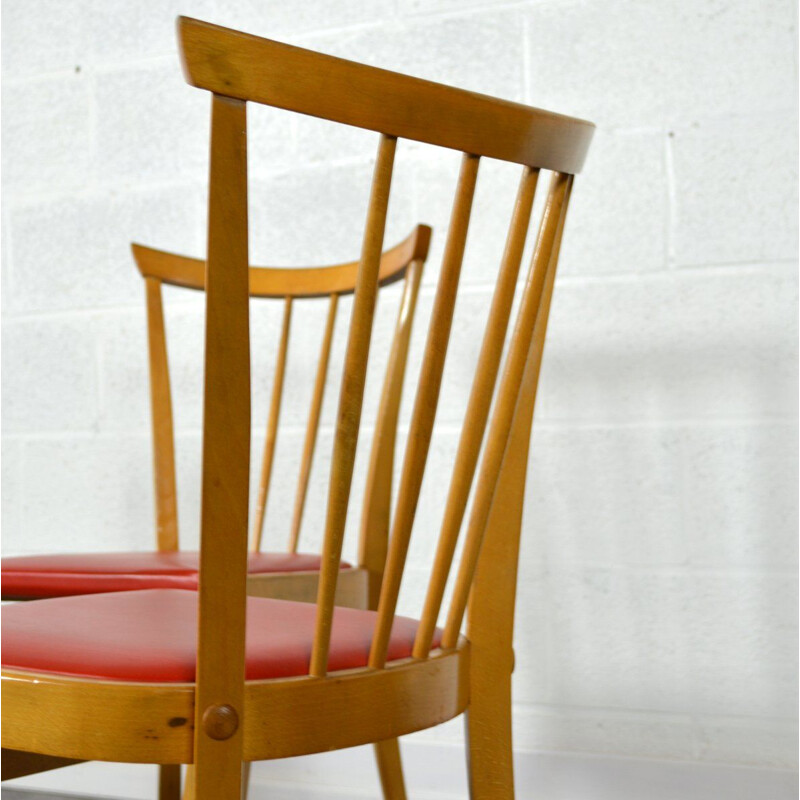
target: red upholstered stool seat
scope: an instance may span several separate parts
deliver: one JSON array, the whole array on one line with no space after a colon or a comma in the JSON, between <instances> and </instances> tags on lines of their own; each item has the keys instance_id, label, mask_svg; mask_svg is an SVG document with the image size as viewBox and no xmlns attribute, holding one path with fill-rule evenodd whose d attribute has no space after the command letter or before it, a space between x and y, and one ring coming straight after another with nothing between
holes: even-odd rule
<instances>
[{"instance_id":1,"label":"red upholstered stool seat","mask_svg":"<svg viewBox=\"0 0 800 800\"><path fill-rule=\"evenodd\" d=\"M47 599L34 603L20 603L2 608L2 668L136 682L192 682L195 678L197 623L197 592L183 590L159 589ZM304 675L308 672L317 609L315 604L249 597L247 601L247 641L246 676L250 680ZM376 612L336 607L334 614L329 663L330 671L366 666ZM389 648L390 661L410 656L418 624L416 620L396 617ZM434 644L439 644L439 631Z\"/></svg>"},{"instance_id":2,"label":"red upholstered stool seat","mask_svg":"<svg viewBox=\"0 0 800 800\"><path fill-rule=\"evenodd\" d=\"M198 584L199 556L197 552L162 552L93 553L12 557L2 559L2 597L7 598L30 599L160 588L195 589ZM320 556L315 554L291 553L251 553L249 557L248 571L252 574L283 572L316 571L320 565ZM349 568L349 564L342 562L342 568Z\"/></svg>"}]
</instances>

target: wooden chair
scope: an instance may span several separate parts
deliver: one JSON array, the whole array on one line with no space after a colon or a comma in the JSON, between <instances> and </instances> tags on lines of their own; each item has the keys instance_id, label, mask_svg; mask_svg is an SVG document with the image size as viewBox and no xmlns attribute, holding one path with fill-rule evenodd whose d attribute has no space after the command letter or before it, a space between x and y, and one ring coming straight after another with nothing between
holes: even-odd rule
<instances>
[{"instance_id":1,"label":"wooden chair","mask_svg":"<svg viewBox=\"0 0 800 800\"><path fill-rule=\"evenodd\" d=\"M7 607L3 629L3 733L10 773L90 759L195 765L192 793L200 800L239 797L243 763L392 740L467 712L471 794L477 798L513 797L510 688L516 573L529 436L557 259L574 175L581 169L594 129L590 123L349 62L181 17L179 31L187 82L212 93L209 231L206 271L206 355L199 593L167 589L61 598ZM245 113L248 100L373 130L380 134L341 385L316 605L246 596L250 427L248 241ZM410 425L377 611L334 608L356 448L396 141L407 138L461 151L463 155ZM483 156L522 164L522 174L464 422L422 617L413 621L395 612L433 427L479 164ZM537 182L542 168L553 172L526 282L498 387L497 379ZM473 496L464 545L443 629L436 627L469 495ZM460 629L469 604L466 636Z\"/></svg>"},{"instance_id":2,"label":"wooden chair","mask_svg":"<svg viewBox=\"0 0 800 800\"><path fill-rule=\"evenodd\" d=\"M303 268L250 268L250 297L283 299L283 315L248 564L247 590L250 595L311 602L316 598L320 559L317 554L297 552L325 389L339 298L354 293L358 262L325 267ZM145 283L148 330L156 512L156 552L76 553L7 558L2 561L3 599L30 600L86 594L164 588L197 589L199 553L179 550L174 432L165 324L161 284L196 290L205 289L205 262L133 244L133 255ZM370 467L363 505L358 566L343 563L336 596L337 605L363 609L376 607L387 546L397 423L416 303L431 236L431 228L419 224L404 241L382 254L379 269L379 286L405 281L388 361L371 451ZM326 321L320 349L286 553L261 552L265 515L277 439L293 307L296 301L328 299ZM379 771L386 783L403 782L395 742L376 746ZM162 800L178 797L180 782L179 768L163 766L159 783Z\"/></svg>"},{"instance_id":3,"label":"wooden chair","mask_svg":"<svg viewBox=\"0 0 800 800\"><path fill-rule=\"evenodd\" d=\"M317 438L339 298L354 292L358 262L326 267L300 268L250 268L250 297L282 299L283 317L267 424L248 568L248 594L306 601L315 600L320 560L318 554L297 552ZM161 288L162 284L203 291L205 283L205 262L133 244L133 255L145 284L149 348L157 552L76 553L13 557L2 559L2 599L27 600L82 594L157 588L197 588L199 553L179 550L174 431L165 324ZM337 604L368 609L371 596L375 605L386 554L397 422L417 297L431 236L431 228L419 224L404 241L382 254L379 269L380 286L405 281L385 376L371 452L370 470L363 508L358 566L344 564L337 594ZM261 552L266 508L278 433L292 311L296 302L328 300L326 322L317 366L292 517L286 552Z\"/></svg>"}]
</instances>

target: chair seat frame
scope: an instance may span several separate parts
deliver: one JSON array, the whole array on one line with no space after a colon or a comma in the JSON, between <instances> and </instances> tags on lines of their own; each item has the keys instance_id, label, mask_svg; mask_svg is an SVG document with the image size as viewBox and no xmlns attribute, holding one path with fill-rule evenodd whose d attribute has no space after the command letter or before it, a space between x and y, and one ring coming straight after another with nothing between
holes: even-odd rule
<instances>
[{"instance_id":1,"label":"chair seat frame","mask_svg":"<svg viewBox=\"0 0 800 800\"><path fill-rule=\"evenodd\" d=\"M323 679L306 676L245 682L243 733L244 760L266 760L314 753L382 741L438 725L462 713L469 706L469 642L463 637L456 649L433 651L426 661L410 658L390 662L376 675L361 668L331 672ZM83 761L93 760L172 764L193 764L195 683L140 683L77 678L25 671L3 670L4 699L9 703L4 731L4 748L26 750L34 740L40 753ZM380 707L386 712L361 716L353 725L353 708ZM34 697L28 691L31 680L37 683Z\"/></svg>"}]
</instances>

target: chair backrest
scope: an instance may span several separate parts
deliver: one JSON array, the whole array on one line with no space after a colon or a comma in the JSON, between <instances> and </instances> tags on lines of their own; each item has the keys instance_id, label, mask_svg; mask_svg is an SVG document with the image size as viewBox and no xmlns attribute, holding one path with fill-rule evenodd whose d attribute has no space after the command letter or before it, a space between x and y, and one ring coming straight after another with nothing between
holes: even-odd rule
<instances>
[{"instance_id":1,"label":"chair backrest","mask_svg":"<svg viewBox=\"0 0 800 800\"><path fill-rule=\"evenodd\" d=\"M238 771L242 748L231 737L223 751L202 734L203 715L221 701L241 708L249 436L247 197L245 103L257 102L380 133L349 332L334 441L315 632L308 673L317 679L326 676L335 593L358 436L383 237L397 138L408 138L463 152L411 419L368 667L379 671L386 663L387 649L433 428L480 159L489 157L522 164L522 174L446 501L445 517L413 655L427 658L482 445L483 449L466 537L442 641L443 648L455 647L474 581L494 578L497 570L485 570L487 550L507 574L515 574L527 446L555 269L574 174L581 169L594 129L590 123L342 60L188 19L178 21L185 74L189 83L212 93L202 525L195 762L214 752L214 770ZM553 172L525 286L497 392L495 386L540 169ZM490 587L492 592L514 601L508 581ZM478 619L487 588L472 593ZM495 408L483 443L492 403Z\"/></svg>"},{"instance_id":2,"label":"chair backrest","mask_svg":"<svg viewBox=\"0 0 800 800\"><path fill-rule=\"evenodd\" d=\"M339 298L354 292L358 261L333 266L297 268L249 267L250 297L283 300L283 316L275 366L251 540L252 551L260 551L279 427L293 304L297 301L328 299L327 316L317 365L288 540L289 552L297 552L325 390ZM431 237L431 227L419 224L405 240L381 255L378 278L381 287L403 280L403 292L384 381L371 452L371 468L365 493L360 546L360 563L372 572L381 572L385 558L397 423L415 307ZM179 546L174 428L165 320L161 288L163 284L204 291L206 262L134 244L131 252L145 282L148 336L156 518L156 544L160 551L176 551Z\"/></svg>"}]
</instances>

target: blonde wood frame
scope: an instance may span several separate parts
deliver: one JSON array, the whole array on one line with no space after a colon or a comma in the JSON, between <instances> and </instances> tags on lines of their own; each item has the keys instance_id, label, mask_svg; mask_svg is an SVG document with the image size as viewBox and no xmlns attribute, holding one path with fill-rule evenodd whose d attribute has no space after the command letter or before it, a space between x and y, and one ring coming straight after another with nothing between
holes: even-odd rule
<instances>
[{"instance_id":1,"label":"blonde wood frame","mask_svg":"<svg viewBox=\"0 0 800 800\"><path fill-rule=\"evenodd\" d=\"M354 294L358 265L357 261L330 266L316 267L249 267L250 294L253 298L315 298L328 297L334 294L345 295ZM134 243L131 247L138 268L143 277L156 279L162 283L189 289L201 290L205 288L206 261L158 250ZM378 281L380 286L386 286L403 279L409 264L416 259L426 260L430 238L430 227L419 226L404 240L381 255Z\"/></svg>"},{"instance_id":2,"label":"blonde wood frame","mask_svg":"<svg viewBox=\"0 0 800 800\"><path fill-rule=\"evenodd\" d=\"M284 299L285 310L264 447L252 539L252 550L260 550L279 420L292 301L329 297L330 306L307 427L288 549L296 553L310 472L315 448L338 299L355 291L358 261L326 267L249 267L250 297ZM206 262L134 244L131 250L146 287L153 440L157 544L159 551L177 550L179 545L173 415L161 284L204 291ZM382 394L399 400L404 378L415 305L406 305L409 292L416 298L431 239L431 227L418 224L404 240L383 253L380 258L379 281L381 288L403 280L404 290ZM366 492L364 516L370 522L362 526L359 567L369 572L373 586L382 574L382 562L374 554L386 550L388 533L388 507L378 511ZM391 404L378 410L372 459L377 471L369 477L378 495L391 480L394 468L394 444L398 409ZM293 582L306 597L308 584L317 587L317 577L298 576ZM354 607L372 607L364 595ZM270 580L273 573L259 577L259 583Z\"/></svg>"},{"instance_id":3,"label":"blonde wood frame","mask_svg":"<svg viewBox=\"0 0 800 800\"><path fill-rule=\"evenodd\" d=\"M188 83L211 92L302 113L400 138L416 140L468 153L564 172L580 172L595 128L591 123L558 114L317 53L196 20L181 17L179 23L184 71Z\"/></svg>"},{"instance_id":4,"label":"blonde wood frame","mask_svg":"<svg viewBox=\"0 0 800 800\"><path fill-rule=\"evenodd\" d=\"M404 279L404 288L377 421L361 531L359 567L344 570L335 592L335 604L364 609L376 607L387 546L396 428L416 299L431 238L431 228L419 224L404 241L380 255L378 284L385 286ZM293 301L329 296L329 309L306 432L288 549L296 553L317 435L339 295L354 293L358 266L357 262L329 267L303 268L249 268L250 296L273 298L283 289L293 291L284 297L284 312L265 439L252 535L252 550L260 551L280 415ZM204 262L133 245L133 253L147 288L147 298L158 544L160 550L178 549L178 533L174 439L161 282L204 291L206 279ZM247 594L313 603L320 586L319 571L247 575ZM380 777L386 786L403 786L396 741L375 745ZM178 796L180 777L169 766L161 767L159 798L172 800ZM402 797L404 792L388 788L385 797ZM187 777L187 785L194 785L194 773ZM336 290L327 296L323 291L332 288Z\"/></svg>"},{"instance_id":5,"label":"blonde wood frame","mask_svg":"<svg viewBox=\"0 0 800 800\"><path fill-rule=\"evenodd\" d=\"M381 671L351 670L330 673L324 681L312 677L244 682L243 756L248 762L321 752L385 740L439 724L463 712L469 704L469 644L464 639L457 648L448 652L435 651L424 661L409 659L394 661ZM76 679L55 675L5 670L3 674L3 700L7 705L3 717L4 748L28 750L34 740L39 752L79 760L97 760L190 765L194 757L196 684L152 684ZM386 713L354 714L354 710L383 708ZM36 681L36 692L29 692L31 679ZM198 770L198 785L205 778Z\"/></svg>"},{"instance_id":6,"label":"blonde wood frame","mask_svg":"<svg viewBox=\"0 0 800 800\"><path fill-rule=\"evenodd\" d=\"M165 552L178 550L178 526L174 428L168 371L153 367L167 362L167 344L160 281L151 277L145 277L148 326L148 339L150 371L150 391L152 415L153 459L156 517L156 541L159 551Z\"/></svg>"},{"instance_id":7,"label":"blonde wood frame","mask_svg":"<svg viewBox=\"0 0 800 800\"><path fill-rule=\"evenodd\" d=\"M3 672L4 742L11 749L65 758L196 764L192 792L198 800L239 798L242 762L386 741L468 711L471 795L486 800L513 797L509 702L516 568L530 428L557 261L574 176L583 162L593 129L588 123L347 62L183 18L179 30L187 81L212 92L211 180L206 291L206 359L198 671L195 684L149 685L57 677L20 671ZM245 100L263 103L381 132L355 292L335 434L323 557L317 596L317 618L308 676L270 681L243 680L250 411L248 311L251 282L248 260ZM492 408L467 533L440 649L427 650L417 642L414 658L386 663L386 630L391 626L432 431L480 157L519 161L525 169L501 277L513 272L531 193L529 170L554 169L534 254ZM333 608L342 574L339 563L358 433L394 156L398 136L463 151L463 159L407 445L369 666L344 673L327 673ZM487 338L475 380L479 393L492 392L503 335ZM506 328L506 288L490 316L489 328ZM441 558L431 580L434 587L448 578L449 558ZM473 478L465 473L453 491L459 507L461 487ZM469 601L468 638L458 634ZM485 420L484 397L471 416ZM397 753L387 748L386 766ZM425 607L430 616L438 601Z\"/></svg>"},{"instance_id":8,"label":"blonde wood frame","mask_svg":"<svg viewBox=\"0 0 800 800\"><path fill-rule=\"evenodd\" d=\"M360 541L360 566L343 570L336 592L335 604L355 608L375 608L387 546L389 509L397 420L416 300L431 239L431 228L419 224L405 240L381 254L380 273L381 287L403 280L403 293L377 420ZM156 545L161 552L178 550L178 525L174 433L165 324L161 283L203 291L205 287L205 262L133 244L132 250L145 283L149 350L156 518ZM329 297L329 310L308 422L291 531L289 550L296 552L316 439L338 299L354 291L358 261L330 267L294 268L249 268L251 296L275 299L279 291L290 286L296 294L285 297L285 314L265 444L253 536L253 550L260 547L278 420L292 300ZM317 570L247 575L248 595L313 603L320 583ZM375 748L381 780L402 785L402 774L391 741ZM57 760L39 760L10 754L5 771L10 775L20 769L36 772L65 765ZM162 765L159 783L159 798L169 800L180 796L180 774L170 765ZM337 291L329 296L323 291L332 287ZM386 792L386 797L398 796L396 792ZM295 285L290 278L300 276Z\"/></svg>"},{"instance_id":9,"label":"blonde wood frame","mask_svg":"<svg viewBox=\"0 0 800 800\"><path fill-rule=\"evenodd\" d=\"M376 607L387 547L396 428L416 299L431 239L431 228L419 224L406 239L379 256L378 284L383 287L404 279L404 290L377 419L359 549L359 566L344 571L335 593L335 604L364 609ZM355 292L358 261L329 267L297 268L249 267L249 290L252 297L275 298L285 291L283 320L275 370L252 533L252 550L258 552L261 548L280 414L293 301L329 297L329 309L308 421L289 541L289 550L296 553L316 440L339 296ZM206 262L133 244L133 255L146 284L150 362L158 550L178 549L178 529L173 424L161 283L204 291L206 280ZM247 575L247 594L306 602L313 602L319 589L320 577L318 571ZM385 785L403 786L396 742L376 745L377 768ZM169 767L161 767L159 798L169 800L177 797L179 779ZM386 797L403 796L396 789L386 790Z\"/></svg>"}]
</instances>

